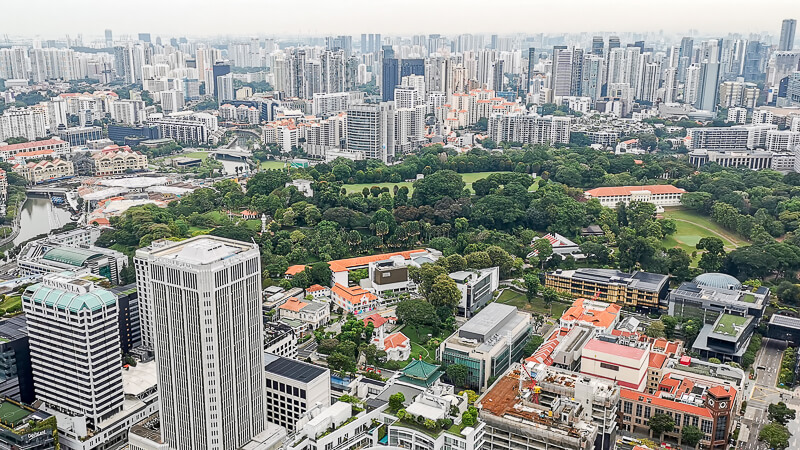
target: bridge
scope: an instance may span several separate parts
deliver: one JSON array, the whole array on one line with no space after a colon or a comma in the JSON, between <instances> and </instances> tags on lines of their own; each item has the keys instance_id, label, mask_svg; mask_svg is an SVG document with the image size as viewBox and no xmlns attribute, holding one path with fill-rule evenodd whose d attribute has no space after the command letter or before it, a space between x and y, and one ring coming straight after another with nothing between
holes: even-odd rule
<instances>
[{"instance_id":1,"label":"bridge","mask_svg":"<svg viewBox=\"0 0 800 450\"><path fill-rule=\"evenodd\" d=\"M234 161L241 162L249 162L251 156L252 156L251 152L247 151L243 151L227 149L210 152L210 156L216 159L221 159Z\"/></svg>"},{"instance_id":2,"label":"bridge","mask_svg":"<svg viewBox=\"0 0 800 450\"><path fill-rule=\"evenodd\" d=\"M66 197L69 189L61 187L53 186L38 186L27 189L27 195L32 196L44 196L42 197L55 196Z\"/></svg>"}]
</instances>

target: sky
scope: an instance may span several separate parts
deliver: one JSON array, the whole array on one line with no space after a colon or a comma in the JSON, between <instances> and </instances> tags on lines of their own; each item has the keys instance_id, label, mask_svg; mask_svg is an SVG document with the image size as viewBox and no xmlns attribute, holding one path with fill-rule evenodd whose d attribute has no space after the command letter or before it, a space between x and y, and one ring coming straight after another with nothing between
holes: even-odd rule
<instances>
[{"instance_id":1,"label":"sky","mask_svg":"<svg viewBox=\"0 0 800 450\"><path fill-rule=\"evenodd\" d=\"M513 33L644 32L686 33L689 29L697 29L700 35L726 34L730 32L779 34L783 18L800 18L800 0L399 0L125 0L0 0L0 39L4 34L52 39L82 33L85 40L101 36L106 28L112 29L115 36L148 32L155 36L237 36L262 35L275 37L341 34L381 33L387 35L485 33L509 34Z\"/></svg>"}]
</instances>

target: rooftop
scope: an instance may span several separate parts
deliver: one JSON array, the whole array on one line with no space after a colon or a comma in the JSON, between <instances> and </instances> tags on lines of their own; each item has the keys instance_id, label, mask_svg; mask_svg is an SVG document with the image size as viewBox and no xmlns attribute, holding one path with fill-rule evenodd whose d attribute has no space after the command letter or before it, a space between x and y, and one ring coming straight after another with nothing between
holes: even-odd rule
<instances>
[{"instance_id":1,"label":"rooftop","mask_svg":"<svg viewBox=\"0 0 800 450\"><path fill-rule=\"evenodd\" d=\"M578 279L596 283L610 284L614 283L619 284L625 284L632 288L640 290L653 292L658 291L668 282L668 276L664 275L638 271L631 273L627 273L612 269L581 268L574 270L556 271L555 275L563 277Z\"/></svg>"},{"instance_id":2,"label":"rooftop","mask_svg":"<svg viewBox=\"0 0 800 450\"><path fill-rule=\"evenodd\" d=\"M620 196L625 196L630 195L634 192L644 191L648 191L652 194L681 194L687 191L672 185L645 185L643 186L631 186L609 187L601 187L589 190L584 193L588 196L595 197Z\"/></svg>"},{"instance_id":3,"label":"rooftop","mask_svg":"<svg viewBox=\"0 0 800 450\"><path fill-rule=\"evenodd\" d=\"M23 296L38 304L43 304L49 307L54 307L58 309L75 313L84 310L96 311L106 306L116 305L117 297L111 292L101 288L97 288L84 293L69 292L56 288L47 286L42 283L38 283L27 288Z\"/></svg>"},{"instance_id":4,"label":"rooftop","mask_svg":"<svg viewBox=\"0 0 800 450\"><path fill-rule=\"evenodd\" d=\"M207 235L202 235L154 250L151 254L156 257L168 259L192 265L206 265L225 260L243 252L254 249L256 245L230 239Z\"/></svg>"},{"instance_id":5,"label":"rooftop","mask_svg":"<svg viewBox=\"0 0 800 450\"><path fill-rule=\"evenodd\" d=\"M511 315L516 314L517 310L515 306L508 305L494 302L488 305L474 316L459 329L459 334L463 337L471 337L467 335L480 336L482 340L496 333Z\"/></svg>"},{"instance_id":6,"label":"rooftop","mask_svg":"<svg viewBox=\"0 0 800 450\"><path fill-rule=\"evenodd\" d=\"M595 352L595 358L597 353L609 354L629 359L640 360L644 358L647 352L643 349L604 341L596 339L590 339L583 349L583 354Z\"/></svg>"},{"instance_id":7,"label":"rooftop","mask_svg":"<svg viewBox=\"0 0 800 450\"><path fill-rule=\"evenodd\" d=\"M729 314L722 314L718 318L714 328L714 333L732 336L736 336L743 331L744 328L750 317L744 316L740 316Z\"/></svg>"},{"instance_id":8,"label":"rooftop","mask_svg":"<svg viewBox=\"0 0 800 450\"><path fill-rule=\"evenodd\" d=\"M777 314L773 314L770 319L769 324L787 327L792 327L800 329L800 318L798 318L782 315Z\"/></svg>"},{"instance_id":9,"label":"rooftop","mask_svg":"<svg viewBox=\"0 0 800 450\"><path fill-rule=\"evenodd\" d=\"M326 373L327 369L311 364L279 356L269 353L264 353L264 357L265 371L271 373L275 374L301 382L307 383Z\"/></svg>"},{"instance_id":10,"label":"rooftop","mask_svg":"<svg viewBox=\"0 0 800 450\"><path fill-rule=\"evenodd\" d=\"M42 259L69 265L80 267L84 265L86 261L92 258L102 256L102 254L91 250L76 247L60 246L48 250L42 257Z\"/></svg>"}]
</instances>

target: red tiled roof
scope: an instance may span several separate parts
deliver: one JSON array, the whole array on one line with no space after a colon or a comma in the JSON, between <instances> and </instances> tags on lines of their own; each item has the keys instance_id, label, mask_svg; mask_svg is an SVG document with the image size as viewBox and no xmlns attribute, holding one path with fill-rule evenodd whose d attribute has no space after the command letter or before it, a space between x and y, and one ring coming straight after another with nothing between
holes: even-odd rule
<instances>
[{"instance_id":1,"label":"red tiled roof","mask_svg":"<svg viewBox=\"0 0 800 450\"><path fill-rule=\"evenodd\" d=\"M645 186L631 186L609 187L600 187L586 191L585 194L594 197L621 196L631 195L631 192L636 191L641 191L645 190L649 191L653 194L670 194L685 193L685 190L672 185L647 185Z\"/></svg>"},{"instance_id":2,"label":"red tiled roof","mask_svg":"<svg viewBox=\"0 0 800 450\"><path fill-rule=\"evenodd\" d=\"M386 349L407 346L410 340L404 334L400 332L395 333L391 334L384 339L384 346Z\"/></svg>"},{"instance_id":3,"label":"red tiled roof","mask_svg":"<svg viewBox=\"0 0 800 450\"><path fill-rule=\"evenodd\" d=\"M650 404L657 408L661 408L673 411L678 411L704 417L711 417L711 414L707 408L692 405L662 398L652 395L642 393L625 388L620 388L620 394L621 398L634 401L639 401L639 398L650 399Z\"/></svg>"},{"instance_id":4,"label":"red tiled roof","mask_svg":"<svg viewBox=\"0 0 800 450\"><path fill-rule=\"evenodd\" d=\"M652 368L659 368L663 367L663 365L667 358L668 357L664 354L652 352L650 354L648 365Z\"/></svg>"},{"instance_id":5,"label":"red tiled roof","mask_svg":"<svg viewBox=\"0 0 800 450\"><path fill-rule=\"evenodd\" d=\"M583 353L590 352L597 352L609 354L630 359L639 360L643 358L646 352L645 350L639 348L603 341L596 339L590 339L583 349Z\"/></svg>"},{"instance_id":6,"label":"red tiled roof","mask_svg":"<svg viewBox=\"0 0 800 450\"><path fill-rule=\"evenodd\" d=\"M378 328L389 321L379 314L375 313L363 319L364 324L365 326L372 322L374 328Z\"/></svg>"},{"instance_id":7,"label":"red tiled roof","mask_svg":"<svg viewBox=\"0 0 800 450\"><path fill-rule=\"evenodd\" d=\"M715 386L708 389L708 393L712 395L717 398L720 398L735 395L736 392L734 388L730 387L728 388L733 392L730 392L722 386Z\"/></svg>"},{"instance_id":8,"label":"red tiled roof","mask_svg":"<svg viewBox=\"0 0 800 450\"><path fill-rule=\"evenodd\" d=\"M570 308L563 313L561 319L567 321L572 321L588 323L598 328L607 328L612 325L618 316L621 306L616 304L610 304L604 311L588 310L583 305L585 299L577 299Z\"/></svg>"},{"instance_id":9,"label":"red tiled roof","mask_svg":"<svg viewBox=\"0 0 800 450\"><path fill-rule=\"evenodd\" d=\"M321 291L326 289L326 288L318 284L315 284L310 286L306 289L307 294L308 293L309 293Z\"/></svg>"}]
</instances>

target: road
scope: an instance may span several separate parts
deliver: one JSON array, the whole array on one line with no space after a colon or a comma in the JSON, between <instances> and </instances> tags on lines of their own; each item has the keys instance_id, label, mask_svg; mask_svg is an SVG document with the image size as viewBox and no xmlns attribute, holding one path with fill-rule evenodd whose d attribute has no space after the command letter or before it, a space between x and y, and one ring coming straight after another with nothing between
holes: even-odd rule
<instances>
[{"instance_id":1,"label":"road","mask_svg":"<svg viewBox=\"0 0 800 450\"><path fill-rule=\"evenodd\" d=\"M797 408L800 403L789 391L775 388L779 375L782 357L787 345L785 341L763 338L762 347L756 358L754 365L757 376L757 380L747 380L745 384L747 407L742 423L748 426L749 432L747 442L741 444L739 448L745 450L764 450L766 445L757 441L760 428L769 423L767 409L770 404L784 401L791 406Z\"/></svg>"}]
</instances>

